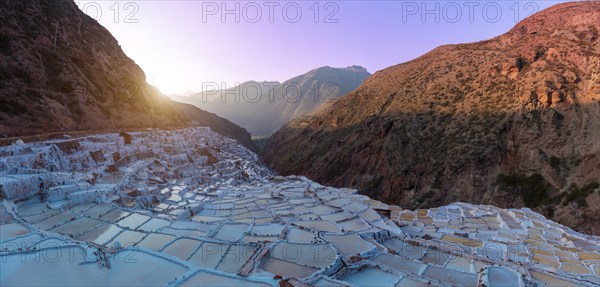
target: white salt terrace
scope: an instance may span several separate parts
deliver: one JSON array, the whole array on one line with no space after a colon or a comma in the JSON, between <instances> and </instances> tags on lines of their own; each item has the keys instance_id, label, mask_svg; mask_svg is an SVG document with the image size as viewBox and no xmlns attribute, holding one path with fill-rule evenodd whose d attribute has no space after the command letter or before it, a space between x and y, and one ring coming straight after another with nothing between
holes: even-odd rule
<instances>
[{"instance_id":1,"label":"white salt terrace","mask_svg":"<svg viewBox=\"0 0 600 287\"><path fill-rule=\"evenodd\" d=\"M406 210L375 201L352 190L325 187L302 177L274 177L257 159L255 155L235 142L203 127L176 131L151 131L132 134L133 142L127 146L117 134L17 145L0 148L0 260L0 285L122 286L131 284L157 286L277 286L286 282L294 286L596 286L600 283L600 238L574 232L527 209L506 209L462 203L426 210Z\"/></svg>"}]
</instances>

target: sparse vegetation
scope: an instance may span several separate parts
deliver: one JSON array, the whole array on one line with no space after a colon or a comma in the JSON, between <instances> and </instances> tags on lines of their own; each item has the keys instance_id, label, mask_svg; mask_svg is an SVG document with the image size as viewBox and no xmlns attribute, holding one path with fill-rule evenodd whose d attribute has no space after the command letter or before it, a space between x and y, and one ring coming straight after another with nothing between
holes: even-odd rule
<instances>
[{"instance_id":1,"label":"sparse vegetation","mask_svg":"<svg viewBox=\"0 0 600 287\"><path fill-rule=\"evenodd\" d=\"M500 174L497 178L496 184L503 190L513 190L519 192L525 205L526 206L531 208L539 206L548 196L548 190L550 186L543 176L537 172L529 176L517 175L512 174L510 175Z\"/></svg>"},{"instance_id":2,"label":"sparse vegetation","mask_svg":"<svg viewBox=\"0 0 600 287\"><path fill-rule=\"evenodd\" d=\"M579 206L587 206L586 200L587 196L594 192L600 185L597 181L593 181L588 184L580 188L574 183L570 186L569 191L566 195L563 201L563 206L571 202L575 202Z\"/></svg>"},{"instance_id":3,"label":"sparse vegetation","mask_svg":"<svg viewBox=\"0 0 600 287\"><path fill-rule=\"evenodd\" d=\"M27 107L17 101L13 100L9 100L2 98L0 98L0 112L9 113L7 114L13 115L17 115L26 114L28 111Z\"/></svg>"},{"instance_id":4,"label":"sparse vegetation","mask_svg":"<svg viewBox=\"0 0 600 287\"><path fill-rule=\"evenodd\" d=\"M560 158L559 158L555 156L551 156L549 162L551 166L556 172L560 172L561 168L561 162Z\"/></svg>"},{"instance_id":5,"label":"sparse vegetation","mask_svg":"<svg viewBox=\"0 0 600 287\"><path fill-rule=\"evenodd\" d=\"M522 57L518 57L515 64L519 71L522 71L528 63L526 59Z\"/></svg>"},{"instance_id":6,"label":"sparse vegetation","mask_svg":"<svg viewBox=\"0 0 600 287\"><path fill-rule=\"evenodd\" d=\"M62 79L61 75L63 72L63 65L61 60L58 55L51 51L45 49L41 49L40 52L41 57L48 76L48 80L50 85L54 87L56 91L67 94L73 93L74 89L71 83Z\"/></svg>"}]
</instances>

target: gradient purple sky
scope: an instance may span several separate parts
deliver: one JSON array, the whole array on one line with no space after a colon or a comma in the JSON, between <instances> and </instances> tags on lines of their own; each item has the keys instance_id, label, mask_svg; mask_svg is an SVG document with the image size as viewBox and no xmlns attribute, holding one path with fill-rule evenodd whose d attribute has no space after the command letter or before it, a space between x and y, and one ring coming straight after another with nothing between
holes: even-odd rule
<instances>
[{"instance_id":1,"label":"gradient purple sky","mask_svg":"<svg viewBox=\"0 0 600 287\"><path fill-rule=\"evenodd\" d=\"M76 1L81 9L109 30L118 41L126 54L142 67L150 84L154 84L166 94L181 93L187 91L201 91L203 82L226 83L227 87L249 80L273 80L282 81L321 66L343 67L360 64L372 73L387 67L413 59L440 45L472 42L488 39L506 32L519 21L534 12L564 1L297 1L284 7L289 1L110 1ZM222 15L223 7L234 10L237 3L240 9L234 14ZM329 20L338 23L326 23L326 15L336 12ZM213 16L208 9L218 7ZM257 18L257 5L263 13ZM296 10L299 6L302 15L297 17ZM320 11L315 23L316 6ZM433 11L424 14L424 8ZM274 12L271 19L270 6ZM235 14L240 18L238 24Z\"/></svg>"}]
</instances>

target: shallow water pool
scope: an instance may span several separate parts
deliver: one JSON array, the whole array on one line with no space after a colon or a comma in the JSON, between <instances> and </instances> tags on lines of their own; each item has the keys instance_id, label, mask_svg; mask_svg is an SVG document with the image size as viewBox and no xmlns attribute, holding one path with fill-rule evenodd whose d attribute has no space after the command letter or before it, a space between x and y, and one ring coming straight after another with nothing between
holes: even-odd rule
<instances>
[{"instance_id":1,"label":"shallow water pool","mask_svg":"<svg viewBox=\"0 0 600 287\"><path fill-rule=\"evenodd\" d=\"M75 245L67 247L55 248L25 254L19 254L0 256L0 261L4 263L0 265L0 285L5 286L129 286L133 284L141 286L162 286L186 272L186 268L173 262L139 251L122 251L110 259L111 268L107 269L96 263L86 263L86 257L84 249ZM34 269L36 276L31 276Z\"/></svg>"}]
</instances>

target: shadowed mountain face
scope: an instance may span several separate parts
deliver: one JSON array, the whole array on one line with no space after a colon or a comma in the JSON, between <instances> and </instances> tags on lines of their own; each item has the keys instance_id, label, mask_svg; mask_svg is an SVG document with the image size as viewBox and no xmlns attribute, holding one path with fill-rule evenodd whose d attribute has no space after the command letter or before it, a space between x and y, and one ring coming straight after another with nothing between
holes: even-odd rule
<instances>
[{"instance_id":1,"label":"shadowed mountain face","mask_svg":"<svg viewBox=\"0 0 600 287\"><path fill-rule=\"evenodd\" d=\"M556 5L524 20L507 33L490 40L470 44L442 46L414 60L378 71L353 92L340 98L329 107L316 115L293 121L271 136L262 156L269 165L282 174L302 174L326 184L357 187L371 197L408 208L437 206L456 201L491 204L503 207L529 206L560 222L585 232L600 234L600 227L594 223L600 220L600 194L597 183L600 179L600 2L579 2Z\"/></svg>"},{"instance_id":2,"label":"shadowed mountain face","mask_svg":"<svg viewBox=\"0 0 600 287\"><path fill-rule=\"evenodd\" d=\"M166 127L181 127L192 121L209 126L215 130L238 140L249 147L253 147L248 132L226 120L200 110L193 111L188 107L171 100L147 84L144 71L124 54L118 43L106 29L78 9L74 2L65 0L49 1L0 1L0 92L0 137L11 137L54 132L73 131L105 130L127 128Z\"/></svg>"},{"instance_id":3,"label":"shadowed mountain face","mask_svg":"<svg viewBox=\"0 0 600 287\"><path fill-rule=\"evenodd\" d=\"M252 134L258 136L269 136L289 121L300 116L308 114L329 105L332 100L354 90L370 75L365 68L358 66L344 68L323 67L312 70L307 73L288 80L283 83L275 82L259 82L251 81L243 83L231 89L208 91L190 96L177 98L177 100L191 104L224 117L245 128Z\"/></svg>"}]
</instances>

